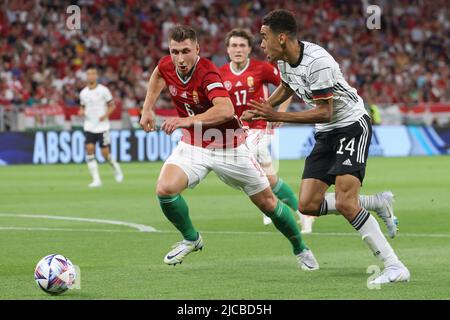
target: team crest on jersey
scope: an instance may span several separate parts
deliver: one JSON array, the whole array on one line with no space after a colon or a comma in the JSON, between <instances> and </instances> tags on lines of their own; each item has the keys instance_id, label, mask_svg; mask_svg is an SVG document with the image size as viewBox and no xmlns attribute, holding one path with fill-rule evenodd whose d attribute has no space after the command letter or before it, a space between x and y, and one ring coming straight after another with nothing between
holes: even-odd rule
<instances>
[{"instance_id":1,"label":"team crest on jersey","mask_svg":"<svg viewBox=\"0 0 450 320\"><path fill-rule=\"evenodd\" d=\"M195 104L199 104L200 101L199 100L198 92L194 90L192 93L193 100Z\"/></svg>"},{"instance_id":2,"label":"team crest on jersey","mask_svg":"<svg viewBox=\"0 0 450 320\"><path fill-rule=\"evenodd\" d=\"M171 85L169 85L169 90L172 96L176 96L177 94L177 90L175 86Z\"/></svg>"},{"instance_id":3,"label":"team crest on jersey","mask_svg":"<svg viewBox=\"0 0 450 320\"><path fill-rule=\"evenodd\" d=\"M307 83L307 79L305 74L301 74L300 76L302 80L305 84Z\"/></svg>"},{"instance_id":4,"label":"team crest on jersey","mask_svg":"<svg viewBox=\"0 0 450 320\"><path fill-rule=\"evenodd\" d=\"M230 91L232 87L232 85L230 81L225 81L224 84L227 91Z\"/></svg>"},{"instance_id":5,"label":"team crest on jersey","mask_svg":"<svg viewBox=\"0 0 450 320\"><path fill-rule=\"evenodd\" d=\"M248 76L250 77L247 77L247 84L249 88L249 92L254 92L254 78L252 76Z\"/></svg>"}]
</instances>

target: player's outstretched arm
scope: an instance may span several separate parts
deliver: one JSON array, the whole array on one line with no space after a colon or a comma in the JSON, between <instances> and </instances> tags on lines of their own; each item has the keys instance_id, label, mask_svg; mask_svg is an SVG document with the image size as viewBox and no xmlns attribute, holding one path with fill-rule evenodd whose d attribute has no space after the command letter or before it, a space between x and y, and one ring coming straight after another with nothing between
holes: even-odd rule
<instances>
[{"instance_id":1,"label":"player's outstretched arm","mask_svg":"<svg viewBox=\"0 0 450 320\"><path fill-rule=\"evenodd\" d=\"M201 123L206 126L211 126L218 125L231 120L235 114L233 105L231 99L228 97L217 97L212 100L213 106L203 113L191 117L193 122L197 123Z\"/></svg>"},{"instance_id":2,"label":"player's outstretched arm","mask_svg":"<svg viewBox=\"0 0 450 320\"><path fill-rule=\"evenodd\" d=\"M282 103L280 104L278 108L278 112L286 112L293 98L292 96L290 97ZM283 122L271 122L272 126L272 128L277 128L282 126Z\"/></svg>"},{"instance_id":3,"label":"player's outstretched arm","mask_svg":"<svg viewBox=\"0 0 450 320\"><path fill-rule=\"evenodd\" d=\"M231 101L229 97L217 97L212 100L213 106L203 113L194 116L186 117L177 117L165 120L160 129L170 135L178 128L188 128L194 126L194 124L200 124L204 126L212 126L221 124L232 119L234 115L234 108Z\"/></svg>"},{"instance_id":4,"label":"player's outstretched arm","mask_svg":"<svg viewBox=\"0 0 450 320\"><path fill-rule=\"evenodd\" d=\"M306 123L325 123L331 121L333 113L333 99L331 98L316 100L316 108L310 110L294 112L276 112L269 103L263 100L257 101L252 100L248 103L256 110L252 111L257 115L254 119L263 119L272 122Z\"/></svg>"},{"instance_id":5,"label":"player's outstretched arm","mask_svg":"<svg viewBox=\"0 0 450 320\"><path fill-rule=\"evenodd\" d=\"M153 109L156 102L161 92L165 86L165 82L161 75L160 75L158 67L156 67L153 72L149 80L146 96L143 106L142 111L140 123L141 127L147 132L155 130L155 117Z\"/></svg>"},{"instance_id":6,"label":"player's outstretched arm","mask_svg":"<svg viewBox=\"0 0 450 320\"><path fill-rule=\"evenodd\" d=\"M286 112L286 111L288 108L293 98L291 95L290 97L279 105L278 110L280 112Z\"/></svg>"},{"instance_id":7,"label":"player's outstretched arm","mask_svg":"<svg viewBox=\"0 0 450 320\"><path fill-rule=\"evenodd\" d=\"M279 105L281 106L277 109L281 112L286 111L292 99L294 92L291 88L287 86L282 82L275 90L271 95L265 102L270 106L270 110ZM247 110L241 115L241 120L250 122L251 121L261 119L266 119L261 117L261 114L257 114L255 110Z\"/></svg>"},{"instance_id":8,"label":"player's outstretched arm","mask_svg":"<svg viewBox=\"0 0 450 320\"><path fill-rule=\"evenodd\" d=\"M287 100L293 96L294 92L290 87L288 87L283 83L281 83L274 91L267 100L268 103L273 107L275 107L282 104L287 101ZM290 102L290 99L286 106L285 107L286 109L279 111L285 111Z\"/></svg>"}]
</instances>

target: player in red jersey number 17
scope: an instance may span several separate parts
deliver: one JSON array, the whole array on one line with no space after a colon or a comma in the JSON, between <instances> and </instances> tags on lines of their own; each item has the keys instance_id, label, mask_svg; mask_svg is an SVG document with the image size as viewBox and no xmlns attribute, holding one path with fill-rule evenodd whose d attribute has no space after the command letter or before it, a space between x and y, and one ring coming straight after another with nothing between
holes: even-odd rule
<instances>
[{"instance_id":1,"label":"player in red jersey number 17","mask_svg":"<svg viewBox=\"0 0 450 320\"><path fill-rule=\"evenodd\" d=\"M237 114L249 129L247 144L266 174L273 192L282 201L298 214L301 223L302 233L311 233L314 217L303 215L298 211L298 201L294 192L277 174L272 162L272 156L269 148L275 128L282 124L269 123L264 120L247 121L246 113L253 108L247 104L250 100L267 99L269 94L269 85L279 86L281 80L278 68L266 61L261 61L249 57L252 50L253 36L245 29L236 28L230 31L227 35L225 41L230 62L220 68L221 73L225 86L229 93ZM291 98L279 105L278 111L283 112L288 108ZM271 219L264 215L263 224L271 224Z\"/></svg>"}]
</instances>

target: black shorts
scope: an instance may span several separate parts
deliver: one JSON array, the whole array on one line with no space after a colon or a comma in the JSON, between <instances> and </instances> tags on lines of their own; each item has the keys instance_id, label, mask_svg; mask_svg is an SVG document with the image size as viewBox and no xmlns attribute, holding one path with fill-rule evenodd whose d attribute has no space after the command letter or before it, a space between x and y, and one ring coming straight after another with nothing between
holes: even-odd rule
<instances>
[{"instance_id":1,"label":"black shorts","mask_svg":"<svg viewBox=\"0 0 450 320\"><path fill-rule=\"evenodd\" d=\"M365 115L354 123L346 127L333 130L326 132L320 132L315 134L316 143L311 153L305 160L305 166L302 179L314 178L322 181L330 185L335 183L336 176L351 174L358 178L362 184L365 174L365 170L372 133L372 129L369 116Z\"/></svg>"},{"instance_id":2,"label":"black shorts","mask_svg":"<svg viewBox=\"0 0 450 320\"><path fill-rule=\"evenodd\" d=\"M93 144L95 145L98 141L100 145L101 148L104 148L109 147L110 143L110 135L109 131L107 131L100 133L94 133L86 131L85 132L85 144Z\"/></svg>"}]
</instances>

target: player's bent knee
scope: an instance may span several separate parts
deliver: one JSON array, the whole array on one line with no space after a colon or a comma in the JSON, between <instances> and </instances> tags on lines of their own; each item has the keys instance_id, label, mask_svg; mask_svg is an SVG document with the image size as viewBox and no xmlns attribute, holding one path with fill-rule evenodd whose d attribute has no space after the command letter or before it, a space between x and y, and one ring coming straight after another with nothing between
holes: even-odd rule
<instances>
[{"instance_id":1,"label":"player's bent knee","mask_svg":"<svg viewBox=\"0 0 450 320\"><path fill-rule=\"evenodd\" d=\"M95 146L90 144L87 144L85 148L86 149L86 153L89 155L93 155L95 152Z\"/></svg>"},{"instance_id":2,"label":"player's bent knee","mask_svg":"<svg viewBox=\"0 0 450 320\"><path fill-rule=\"evenodd\" d=\"M101 152L103 157L106 159L109 157L110 153L108 148L102 148Z\"/></svg>"},{"instance_id":3,"label":"player's bent knee","mask_svg":"<svg viewBox=\"0 0 450 320\"><path fill-rule=\"evenodd\" d=\"M267 175L267 177L269 181L270 187L273 188L278 182L278 177L275 175Z\"/></svg>"},{"instance_id":4,"label":"player's bent knee","mask_svg":"<svg viewBox=\"0 0 450 320\"><path fill-rule=\"evenodd\" d=\"M277 204L276 200L269 199L267 200L262 202L258 204L259 209L266 214L270 215L274 213L276 208Z\"/></svg>"},{"instance_id":5,"label":"player's bent knee","mask_svg":"<svg viewBox=\"0 0 450 320\"><path fill-rule=\"evenodd\" d=\"M320 212L320 205L318 205L315 203L310 201L308 202L300 200L299 203L298 210L303 214L315 216L318 216Z\"/></svg>"},{"instance_id":6,"label":"player's bent knee","mask_svg":"<svg viewBox=\"0 0 450 320\"><path fill-rule=\"evenodd\" d=\"M357 206L353 204L349 201L347 201L344 199L337 199L336 202L335 206L338 211L345 216L351 215L359 210L358 206Z\"/></svg>"},{"instance_id":7,"label":"player's bent knee","mask_svg":"<svg viewBox=\"0 0 450 320\"><path fill-rule=\"evenodd\" d=\"M169 185L171 184L159 183L158 184L156 190L156 195L160 197L171 196L175 195L180 193L180 190L176 190L178 189L174 186Z\"/></svg>"},{"instance_id":8,"label":"player's bent knee","mask_svg":"<svg viewBox=\"0 0 450 320\"><path fill-rule=\"evenodd\" d=\"M267 215L269 215L273 214L277 206L277 199L270 190L271 189L266 189L266 190L250 197L251 199L254 203L261 211Z\"/></svg>"}]
</instances>

